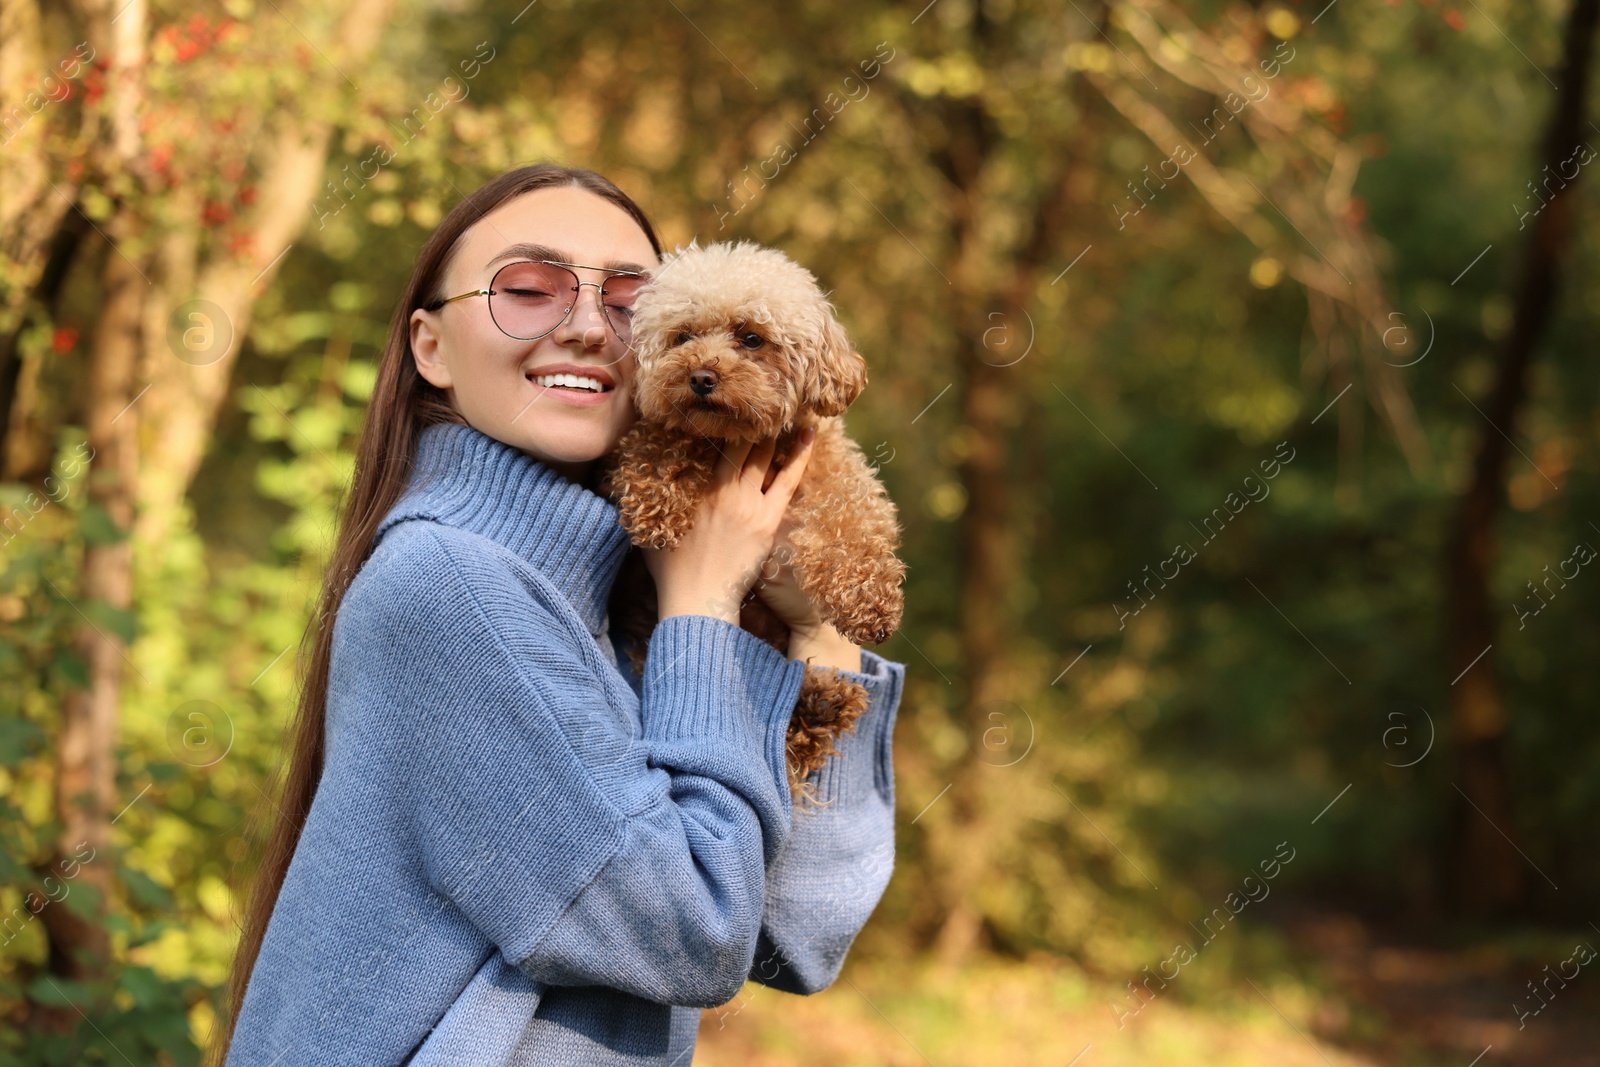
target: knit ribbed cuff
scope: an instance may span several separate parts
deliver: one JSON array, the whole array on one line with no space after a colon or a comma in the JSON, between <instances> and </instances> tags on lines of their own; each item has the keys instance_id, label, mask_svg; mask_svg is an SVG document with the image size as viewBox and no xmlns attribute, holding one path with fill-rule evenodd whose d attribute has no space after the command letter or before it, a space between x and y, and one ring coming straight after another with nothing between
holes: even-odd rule
<instances>
[{"instance_id":1,"label":"knit ribbed cuff","mask_svg":"<svg viewBox=\"0 0 1600 1067\"><path fill-rule=\"evenodd\" d=\"M656 739L717 738L754 732L764 754L770 755L775 733L780 754L805 673L805 664L789 660L763 640L724 620L704 615L673 615L659 622L652 634L643 671L642 690L650 712L644 723L645 736Z\"/></svg>"},{"instance_id":2,"label":"knit ribbed cuff","mask_svg":"<svg viewBox=\"0 0 1600 1067\"><path fill-rule=\"evenodd\" d=\"M857 721L855 729L834 740L840 754L831 758L809 778L815 789L818 802L834 809L851 809L876 797L892 809L894 803L892 753L892 734L898 713L904 678L905 665L888 660L870 650L862 649L863 671L839 671L840 677L864 686L869 698L868 710Z\"/></svg>"}]
</instances>

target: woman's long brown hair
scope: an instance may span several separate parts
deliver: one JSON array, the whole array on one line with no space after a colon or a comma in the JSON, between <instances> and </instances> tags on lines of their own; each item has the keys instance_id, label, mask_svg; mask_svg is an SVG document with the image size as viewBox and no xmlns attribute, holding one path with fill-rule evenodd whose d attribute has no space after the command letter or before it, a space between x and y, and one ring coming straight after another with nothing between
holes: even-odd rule
<instances>
[{"instance_id":1,"label":"woman's long brown hair","mask_svg":"<svg viewBox=\"0 0 1600 1067\"><path fill-rule=\"evenodd\" d=\"M346 498L336 543L325 573L318 609L303 637L299 657L303 679L277 809L282 813L273 825L247 897L240 943L233 961L227 988L227 1012L210 1063L218 1067L225 1061L248 983L279 893L313 801L323 768L326 712L334 619L350 582L370 554L377 526L407 488L421 429L436 422L464 422L445 396L417 373L410 342L411 313L444 296L437 288L464 233L486 214L520 194L551 187L580 187L618 206L635 219L659 256L661 247L651 222L639 206L614 184L592 171L546 163L517 168L488 182L461 201L442 220L422 247L405 291L394 312L359 444L353 483ZM272 809L263 804L255 814L259 819Z\"/></svg>"}]
</instances>

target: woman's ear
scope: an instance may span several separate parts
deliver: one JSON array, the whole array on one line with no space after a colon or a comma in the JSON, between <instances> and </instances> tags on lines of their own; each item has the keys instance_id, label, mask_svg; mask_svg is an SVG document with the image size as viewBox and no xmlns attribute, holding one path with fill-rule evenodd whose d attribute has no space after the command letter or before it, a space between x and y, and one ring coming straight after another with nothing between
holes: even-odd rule
<instances>
[{"instance_id":1,"label":"woman's ear","mask_svg":"<svg viewBox=\"0 0 1600 1067\"><path fill-rule=\"evenodd\" d=\"M449 368L442 356L439 345L438 320L434 313L419 308L413 311L409 322L410 332L410 346L418 372L426 381L440 389L447 389L453 384Z\"/></svg>"},{"instance_id":2,"label":"woman's ear","mask_svg":"<svg viewBox=\"0 0 1600 1067\"><path fill-rule=\"evenodd\" d=\"M842 415L865 388L868 379L866 361L855 351L845 329L829 314L824 320L820 337L805 379L805 403L821 417Z\"/></svg>"}]
</instances>

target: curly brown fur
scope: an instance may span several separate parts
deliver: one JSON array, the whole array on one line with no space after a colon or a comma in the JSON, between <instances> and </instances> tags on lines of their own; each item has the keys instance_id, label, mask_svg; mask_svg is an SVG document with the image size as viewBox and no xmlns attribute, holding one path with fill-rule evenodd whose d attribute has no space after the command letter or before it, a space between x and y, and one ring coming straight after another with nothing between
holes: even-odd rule
<instances>
[{"instance_id":1,"label":"curly brown fur","mask_svg":"<svg viewBox=\"0 0 1600 1067\"><path fill-rule=\"evenodd\" d=\"M839 754L833 742L836 737L855 730L857 721L867 710L869 698L865 688L828 668L809 668L802 686L796 712L787 735L788 768L791 793L798 803L814 808L822 806L817 796L813 778L830 757Z\"/></svg>"},{"instance_id":2,"label":"curly brown fur","mask_svg":"<svg viewBox=\"0 0 1600 1067\"><path fill-rule=\"evenodd\" d=\"M690 527L694 511L711 482L718 453L714 441L689 438L680 433L652 423L640 421L624 436L616 451L614 462L602 480L602 491L615 497L624 528L634 535L633 542L638 547L674 548Z\"/></svg>"},{"instance_id":3,"label":"curly brown fur","mask_svg":"<svg viewBox=\"0 0 1600 1067\"><path fill-rule=\"evenodd\" d=\"M744 242L685 248L665 257L634 306L632 333L638 364L633 392L641 419L623 439L600 481L600 491L613 500L636 546L673 547L689 528L725 443L777 439L775 463L788 462L800 430L810 425L816 432L813 454L789 506L791 561L798 585L844 638L861 645L883 643L902 623L904 564L895 556L900 542L897 510L857 443L847 436L840 417L867 384L867 369L810 272L776 251ZM821 668L809 669L789 735L791 783L802 782L835 752L830 743L866 709L865 689ZM787 634L761 636L785 652Z\"/></svg>"},{"instance_id":4,"label":"curly brown fur","mask_svg":"<svg viewBox=\"0 0 1600 1067\"><path fill-rule=\"evenodd\" d=\"M757 441L772 438L804 416L823 417L841 415L866 387L868 371L810 272L777 251L742 242L690 248L665 256L632 310L632 344L638 358L638 377L633 391L642 419L698 438ZM750 331L762 338L760 347L746 348L740 339ZM696 388L695 374L711 374L711 389Z\"/></svg>"},{"instance_id":5,"label":"curly brown fur","mask_svg":"<svg viewBox=\"0 0 1600 1067\"><path fill-rule=\"evenodd\" d=\"M813 780L830 756L839 754L832 743L834 738L855 729L856 722L867 709L870 697L864 687L843 677L833 668L808 667L786 735L787 767L791 793L797 804L813 810L825 806L818 798ZM741 607L740 626L786 655L790 634L789 629L769 607L753 593Z\"/></svg>"}]
</instances>

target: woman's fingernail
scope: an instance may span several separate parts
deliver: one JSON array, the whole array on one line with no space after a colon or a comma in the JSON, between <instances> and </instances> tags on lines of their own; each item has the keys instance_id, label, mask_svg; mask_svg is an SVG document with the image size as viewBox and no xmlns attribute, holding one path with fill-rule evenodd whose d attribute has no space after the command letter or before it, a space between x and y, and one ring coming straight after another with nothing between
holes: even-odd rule
<instances>
[{"instance_id":1,"label":"woman's fingernail","mask_svg":"<svg viewBox=\"0 0 1600 1067\"><path fill-rule=\"evenodd\" d=\"M802 430L802 443L810 443L813 439L815 435L814 427L807 427Z\"/></svg>"}]
</instances>

